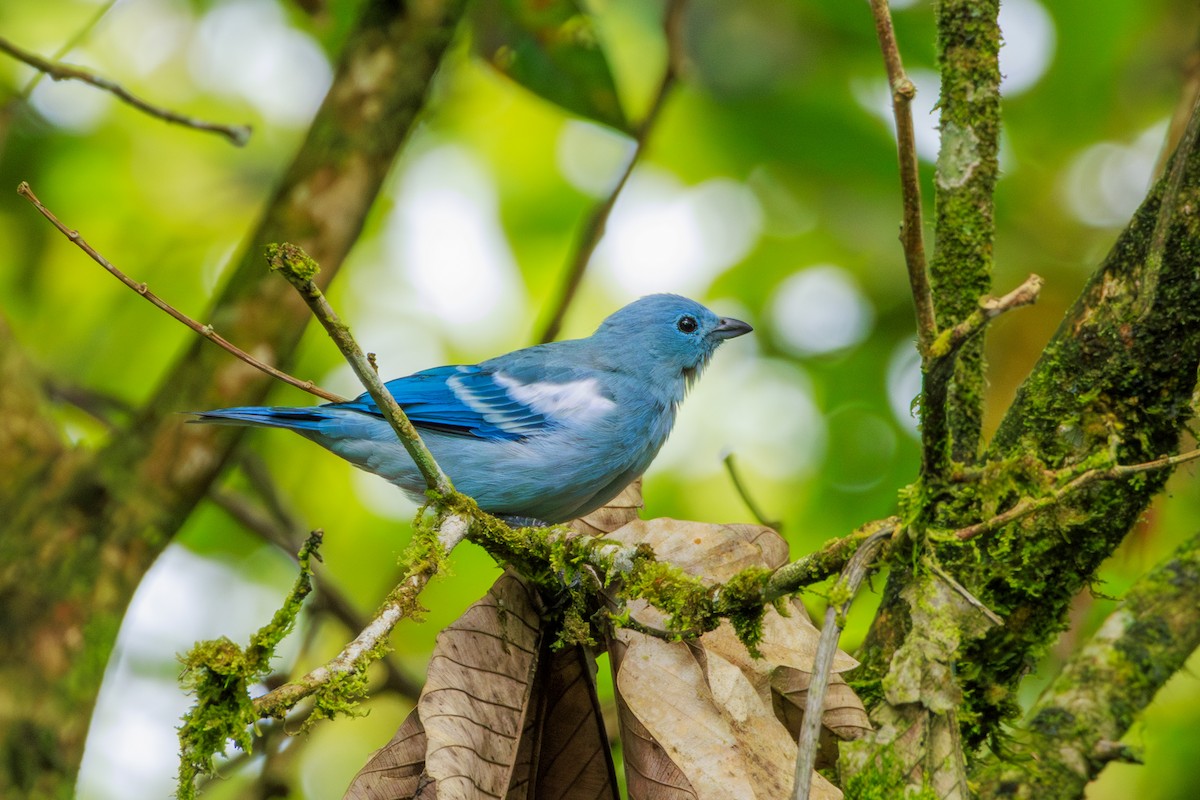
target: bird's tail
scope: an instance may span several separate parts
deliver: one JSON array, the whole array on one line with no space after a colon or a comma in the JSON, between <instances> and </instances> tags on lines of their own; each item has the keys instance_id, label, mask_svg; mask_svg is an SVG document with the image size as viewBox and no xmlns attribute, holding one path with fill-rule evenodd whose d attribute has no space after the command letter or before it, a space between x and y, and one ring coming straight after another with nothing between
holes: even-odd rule
<instances>
[{"instance_id":1,"label":"bird's tail","mask_svg":"<svg viewBox=\"0 0 1200 800\"><path fill-rule=\"evenodd\" d=\"M283 428L298 431L319 432L331 419L330 415L319 407L309 408L263 407L235 407L194 413L196 418L189 421L195 423L204 423Z\"/></svg>"}]
</instances>

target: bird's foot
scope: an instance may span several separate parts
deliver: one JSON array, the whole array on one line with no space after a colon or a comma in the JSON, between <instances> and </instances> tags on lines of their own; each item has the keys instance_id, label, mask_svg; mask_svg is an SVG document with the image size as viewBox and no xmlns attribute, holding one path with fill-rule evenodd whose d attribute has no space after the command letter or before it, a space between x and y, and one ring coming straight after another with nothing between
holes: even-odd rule
<instances>
[{"instance_id":1,"label":"bird's foot","mask_svg":"<svg viewBox=\"0 0 1200 800\"><path fill-rule=\"evenodd\" d=\"M530 517L502 515L498 515L499 519L504 522L510 527L515 529L524 527L539 528L550 527L552 523Z\"/></svg>"}]
</instances>

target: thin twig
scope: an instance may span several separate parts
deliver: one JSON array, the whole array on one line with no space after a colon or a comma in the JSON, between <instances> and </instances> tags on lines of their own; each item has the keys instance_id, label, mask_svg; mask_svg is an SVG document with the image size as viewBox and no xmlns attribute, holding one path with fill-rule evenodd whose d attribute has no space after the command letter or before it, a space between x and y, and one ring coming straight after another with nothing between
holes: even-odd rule
<instances>
[{"instance_id":1,"label":"thin twig","mask_svg":"<svg viewBox=\"0 0 1200 800\"><path fill-rule=\"evenodd\" d=\"M773 602L785 596L794 594L803 588L819 582L839 573L862 544L881 530L894 531L901 523L897 516L867 523L846 536L827 542L821 549L793 561L777 569L771 576L763 592L764 602Z\"/></svg>"},{"instance_id":2,"label":"thin twig","mask_svg":"<svg viewBox=\"0 0 1200 800\"><path fill-rule=\"evenodd\" d=\"M619 196L644 152L648 138L659 117L666 100L677 79L675 48L679 18L685 0L671 0L666 13L665 28L670 52L665 72L647 113L635 132L634 146L619 178L607 196L593 206L580 229L554 309L538 340L541 344L552 341L559 335L566 313L576 294L594 252L604 234L608 220Z\"/></svg>"},{"instance_id":3,"label":"thin twig","mask_svg":"<svg viewBox=\"0 0 1200 800\"><path fill-rule=\"evenodd\" d=\"M866 539L847 563L834 591L839 595L847 598L840 606L832 604L827 608L809 685L799 739L792 800L808 800L817 753L826 693L845 615L859 587L874 563L876 554L890 538L894 529L886 528L874 533Z\"/></svg>"},{"instance_id":4,"label":"thin twig","mask_svg":"<svg viewBox=\"0 0 1200 800\"><path fill-rule=\"evenodd\" d=\"M118 418L130 419L136 414L136 408L125 399L84 386L68 383L53 376L47 376L43 381L44 389L48 398L71 405L95 420L111 433L119 430Z\"/></svg>"},{"instance_id":5,"label":"thin twig","mask_svg":"<svg viewBox=\"0 0 1200 800\"><path fill-rule=\"evenodd\" d=\"M1020 286L1001 297L985 296L979 299L976 309L962 321L942 331L925 351L921 414L923 431L922 474L928 476L944 473L949 452L949 395L957 358L964 345L983 330L992 319L1009 310L1035 302L1044 280L1032 273Z\"/></svg>"},{"instance_id":6,"label":"thin twig","mask_svg":"<svg viewBox=\"0 0 1200 800\"><path fill-rule=\"evenodd\" d=\"M761 508L751 496L746 486L742 481L735 465L734 455L730 453L725 456L723 461L735 489L758 523L771 528L778 532L782 530L782 523L777 520L768 520Z\"/></svg>"},{"instance_id":7,"label":"thin twig","mask_svg":"<svg viewBox=\"0 0 1200 800\"><path fill-rule=\"evenodd\" d=\"M91 19L73 34L55 53L51 58L54 61L59 61L84 40L106 14L113 8L118 0L108 0L105 4L97 8ZM40 82L48 73L38 70L24 87L15 95L15 99L26 100Z\"/></svg>"},{"instance_id":8,"label":"thin twig","mask_svg":"<svg viewBox=\"0 0 1200 800\"><path fill-rule=\"evenodd\" d=\"M901 238L915 308L920 349L923 354L938 333L924 246L920 183L911 104L916 92L915 86L905 72L897 44L887 0L869 0L892 94L893 115L895 119L903 206Z\"/></svg>"},{"instance_id":9,"label":"thin twig","mask_svg":"<svg viewBox=\"0 0 1200 800\"><path fill-rule=\"evenodd\" d=\"M313 280L319 269L315 261L298 246L288 243L268 246L268 258L271 269L279 271L300 294L348 362L415 463L426 483L427 488L447 497L455 491L452 484L422 440L418 431L384 385L372 365Z\"/></svg>"},{"instance_id":10,"label":"thin twig","mask_svg":"<svg viewBox=\"0 0 1200 800\"><path fill-rule=\"evenodd\" d=\"M396 624L410 613L420 593L436 572L436 562L432 563L425 561L411 566L408 573L389 596L380 610L353 641L346 645L337 656L298 679L268 692L252 701L258 717L282 717L300 700L311 695L337 677L360 672L378 651L380 645L389 635ZM449 553L466 537L470 521L455 513L443 518L438 533L438 542L444 553Z\"/></svg>"},{"instance_id":11,"label":"thin twig","mask_svg":"<svg viewBox=\"0 0 1200 800\"><path fill-rule=\"evenodd\" d=\"M295 512L272 476L264 460L253 451L248 449L239 452L238 467L253 491L266 505L272 517L288 530L293 531L296 537L309 529Z\"/></svg>"},{"instance_id":12,"label":"thin twig","mask_svg":"<svg viewBox=\"0 0 1200 800\"><path fill-rule=\"evenodd\" d=\"M296 561L296 530L289 528L243 495L227 490L212 490L209 495L211 500L245 528ZM324 580L316 589L310 608L314 613L323 611L352 631L364 629L368 623L344 594ZM386 656L381 660L385 671L384 688L414 701L419 696L421 685L401 670L394 660Z\"/></svg>"},{"instance_id":13,"label":"thin twig","mask_svg":"<svg viewBox=\"0 0 1200 800\"><path fill-rule=\"evenodd\" d=\"M198 130L219 134L236 146L244 146L252 133L249 125L233 126L213 123L184 115L150 103L134 95L117 83L81 68L50 61L21 48L0 36L0 50L58 81L63 80L78 80L113 94L121 100L151 116Z\"/></svg>"},{"instance_id":14,"label":"thin twig","mask_svg":"<svg viewBox=\"0 0 1200 800\"><path fill-rule=\"evenodd\" d=\"M1000 626L1004 625L1004 620L979 599L938 564L930 559L925 562L930 571L934 574L978 612L984 616L995 626Z\"/></svg>"},{"instance_id":15,"label":"thin twig","mask_svg":"<svg viewBox=\"0 0 1200 800\"><path fill-rule=\"evenodd\" d=\"M951 328L943 331L931 345L929 351L930 362L953 357L969 339L981 331L986 324L996 317L1010 310L1035 303L1044 282L1040 276L1031 273L1025 281L1013 290L999 298L990 296L983 297L979 301L978 308L968 317Z\"/></svg>"},{"instance_id":16,"label":"thin twig","mask_svg":"<svg viewBox=\"0 0 1200 800\"><path fill-rule=\"evenodd\" d=\"M1119 465L1093 469L1077 474L1073 479L1050 494L1041 497L1023 499L1004 512L984 521L953 531L950 535L960 540L968 540L980 535L998 530L1011 523L1043 509L1053 506L1072 494L1098 481L1121 479L1141 473L1175 466L1200 458L1200 448L1180 454L1133 465ZM1064 470L1060 475L1071 474L1070 470Z\"/></svg>"},{"instance_id":17,"label":"thin twig","mask_svg":"<svg viewBox=\"0 0 1200 800\"><path fill-rule=\"evenodd\" d=\"M297 388L331 402L345 402L345 398L322 389L310 381L303 381L261 361L235 346L215 331L211 325L203 324L184 314L149 290L145 283L139 283L130 278L89 245L77 231L67 227L48 209L39 200L26 182L21 182L16 192L26 199L65 236L98 264L128 287L136 292L152 304L192 330L246 363L275 378Z\"/></svg>"}]
</instances>

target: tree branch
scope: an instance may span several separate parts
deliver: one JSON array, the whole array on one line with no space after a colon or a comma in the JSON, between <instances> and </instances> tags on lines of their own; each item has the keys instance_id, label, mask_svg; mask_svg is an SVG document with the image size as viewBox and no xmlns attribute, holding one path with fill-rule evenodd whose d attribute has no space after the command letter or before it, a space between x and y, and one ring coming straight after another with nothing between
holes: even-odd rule
<instances>
[{"instance_id":1,"label":"tree branch","mask_svg":"<svg viewBox=\"0 0 1200 800\"><path fill-rule=\"evenodd\" d=\"M236 146L244 146L251 135L250 125L233 126L209 122L181 114L150 103L136 96L117 83L84 69L47 60L0 37L0 51L28 65L56 81L67 80L78 80L110 93L129 105L149 115L170 123L174 123L202 131L219 134Z\"/></svg>"},{"instance_id":2,"label":"tree branch","mask_svg":"<svg viewBox=\"0 0 1200 800\"><path fill-rule=\"evenodd\" d=\"M1134 465L1115 465L1108 467L1087 470L1081 473L1074 469L1068 468L1057 474L1056 479L1075 474L1069 482L1049 494L1035 498L1025 498L1006 511L988 520L958 529L950 535L962 541L968 540L980 535L1000 530L1009 524L1038 511L1057 505L1086 487L1101 481L1127 478L1137 474L1169 468L1200 458L1200 450L1193 450L1188 452Z\"/></svg>"},{"instance_id":3,"label":"tree branch","mask_svg":"<svg viewBox=\"0 0 1200 800\"><path fill-rule=\"evenodd\" d=\"M876 556L892 536L894 528L889 527L870 533L847 563L830 596L840 599L827 607L806 697L803 721L799 738L796 764L794 776L793 800L808 800L816 761L826 695L845 615L862 582L876 561Z\"/></svg>"},{"instance_id":4,"label":"tree branch","mask_svg":"<svg viewBox=\"0 0 1200 800\"><path fill-rule=\"evenodd\" d=\"M935 5L941 82L939 127L941 136L935 183L935 249L930 268L938 326L945 329L973 313L976 299L990 290L995 226L993 193L998 173L998 153L1000 126L999 65L1000 32L997 20L999 0L943 0ZM978 455L983 410L984 376L982 341L975 341L965 347L956 364L949 392L948 431L948 442L926 444L930 448L948 451L955 462L972 463Z\"/></svg>"},{"instance_id":5,"label":"tree branch","mask_svg":"<svg viewBox=\"0 0 1200 800\"><path fill-rule=\"evenodd\" d=\"M778 520L768 520L766 515L758 504L749 493L748 488L742 480L735 464L734 453L729 453L724 457L723 462L736 491L757 522L778 532L782 531L782 522Z\"/></svg>"},{"instance_id":6,"label":"tree branch","mask_svg":"<svg viewBox=\"0 0 1200 800\"><path fill-rule=\"evenodd\" d=\"M1099 453L1119 464L1144 465L1178 449L1181 434L1190 416L1200 357L1200 288L1195 279L1194 251L1200 232L1200 141L1186 136L1192 144L1174 154L1185 170L1178 192L1167 192L1167 177L1155 186L1068 313L1004 417L988 451L989 461L1035 459L1055 469L1084 466ZM1025 671L1022 665L1056 635L1073 597L1093 581L1096 568L1114 551L1167 479L1167 470L1157 469L1136 480L1101 480L1061 500L1058 513L1041 515L1026 524L999 529L987 540L987 553L951 555L948 549L942 563L955 563L954 575L990 607L1003 610L1007 624L966 645L960 658L972 666L964 686L981 721L968 744L976 744L1018 710L1011 694ZM1166 231L1160 259L1153 259L1155 231ZM1143 291L1153 284L1157 299L1146 307ZM1193 115L1191 125L1200 124L1200 115Z\"/></svg>"},{"instance_id":7,"label":"tree branch","mask_svg":"<svg viewBox=\"0 0 1200 800\"><path fill-rule=\"evenodd\" d=\"M0 758L12 763L42 763L28 745L36 741L56 754L53 765L39 772L24 792L56 796L70 793L103 669L85 667L106 661L121 618L139 580L207 492L243 433L237 427L184 425L179 411L260 403L271 382L257 371L197 338L161 377L157 388L126 430L95 453L73 447L39 474L36 489L13 496L0 517L0 563L22 565L20 570L0 570L0 592L9 611L8 647L0 648L0 672L21 678L0 691ZM263 360L286 364L302 334L310 313L288 286L262 269L262 250L269 241L297 241L323 264L322 286L334 275L357 236L398 149L419 113L436 67L457 26L463 0L429 0L416 7L387 0L366 0L340 54L330 89L293 161L286 169L208 316L215 328ZM13 792L0 782L0 795Z\"/></svg>"},{"instance_id":8,"label":"tree branch","mask_svg":"<svg viewBox=\"0 0 1200 800\"><path fill-rule=\"evenodd\" d=\"M921 409L922 431L922 474L928 476L945 476L950 464L951 421L953 417L951 392L958 358L964 346L993 319L1006 311L1035 302L1043 282L1038 275L1030 275L1019 287L999 298L987 296L978 299L976 308L969 316L943 331L926 349L923 361L924 380Z\"/></svg>"},{"instance_id":9,"label":"tree branch","mask_svg":"<svg viewBox=\"0 0 1200 800\"><path fill-rule=\"evenodd\" d=\"M272 270L278 270L300 294L329 335L366 389L416 465L429 488L445 498L455 492L452 484L422 440L418 431L381 381L374 367L330 305L313 279L320 272L317 263L295 244L281 244L268 246L268 258Z\"/></svg>"},{"instance_id":10,"label":"tree branch","mask_svg":"<svg viewBox=\"0 0 1200 800\"><path fill-rule=\"evenodd\" d=\"M826 542L822 548L777 569L768 580L764 593L767 602L773 602L782 597L796 593L801 589L824 580L842 570L860 547L880 530L887 530L891 535L900 524L899 517L889 517L862 526L846 536Z\"/></svg>"},{"instance_id":11,"label":"tree branch","mask_svg":"<svg viewBox=\"0 0 1200 800\"><path fill-rule=\"evenodd\" d=\"M304 391L331 402L343 402L347 399L318 387L311 381L303 381L259 360L230 342L215 331L211 325L203 324L186 315L150 291L145 283L138 283L126 275L91 246L76 230L68 228L48 209L39 201L27 182L21 182L16 192L26 199L69 240L83 251L94 261L128 287L143 297L153 305L201 336L209 340L240 360L268 375Z\"/></svg>"},{"instance_id":12,"label":"tree branch","mask_svg":"<svg viewBox=\"0 0 1200 800\"><path fill-rule=\"evenodd\" d=\"M917 91L904 69L895 37L888 0L869 0L892 94L893 115L895 120L903 209L901 237L916 315L919 348L923 354L931 344L938 331L926 260L923 232L920 180L911 105Z\"/></svg>"},{"instance_id":13,"label":"tree branch","mask_svg":"<svg viewBox=\"0 0 1200 800\"><path fill-rule=\"evenodd\" d=\"M57 425L48 412L45 389L37 379L37 372L18 343L5 318L0 314L0 418L9 421L19 420L21 424L0 424L0 475L27 476L24 480L0 481L0 507L12 509L18 500L34 490L34 484L43 478L45 471L67 447Z\"/></svg>"},{"instance_id":14,"label":"tree branch","mask_svg":"<svg viewBox=\"0 0 1200 800\"><path fill-rule=\"evenodd\" d=\"M214 503L245 528L295 560L297 547L295 531L269 516L246 498L236 493L225 490L215 490L210 496ZM324 612L353 632L367 627L368 623L344 594L326 580L316 586L311 606L313 612ZM420 695L421 685L400 669L393 659L385 657L381 659L385 674L385 682L383 688L413 701Z\"/></svg>"},{"instance_id":15,"label":"tree branch","mask_svg":"<svg viewBox=\"0 0 1200 800\"><path fill-rule=\"evenodd\" d=\"M1139 712L1149 704L1157 692L1200 645L1200 616L1195 612L1200 602L1200 533L1181 544L1172 555L1131 586L1119 608L1112 613L1091 640L1063 666L1062 670L1030 709L1025 726L1013 739L1013 751L1008 758L987 757L977 775L981 799L1027 797L1042 800L1072 800L1083 795L1085 785L1096 777L1109 760L1128 760L1128 751L1115 744L1126 734ZM1038 760L1035 770L1024 767L1025 754Z\"/></svg>"},{"instance_id":16,"label":"tree branch","mask_svg":"<svg viewBox=\"0 0 1200 800\"><path fill-rule=\"evenodd\" d=\"M433 542L414 542L404 576L372 619L352 642L330 661L301 677L254 699L254 711L261 717L282 718L301 700L318 692L321 688L342 677L364 673L368 665L380 657L382 646L399 620L412 616L419 608L417 597L439 569L441 560L466 537L470 521L459 513L443 516ZM428 547L438 548L436 553L427 552Z\"/></svg>"}]
</instances>

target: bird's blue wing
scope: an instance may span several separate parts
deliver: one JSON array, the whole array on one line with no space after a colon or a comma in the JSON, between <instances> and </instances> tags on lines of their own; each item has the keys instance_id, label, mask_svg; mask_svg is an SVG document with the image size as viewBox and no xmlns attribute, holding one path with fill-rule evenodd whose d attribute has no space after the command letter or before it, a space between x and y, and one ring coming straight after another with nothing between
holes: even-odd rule
<instances>
[{"instance_id":1,"label":"bird's blue wing","mask_svg":"<svg viewBox=\"0 0 1200 800\"><path fill-rule=\"evenodd\" d=\"M519 440L556 424L546 414L514 396L512 389L520 384L497 374L494 370L473 366L446 366L426 370L385 383L386 387L416 426L445 433L495 440ZM345 408L379 416L379 409L369 395L363 394L353 401L325 406L329 408Z\"/></svg>"}]
</instances>

